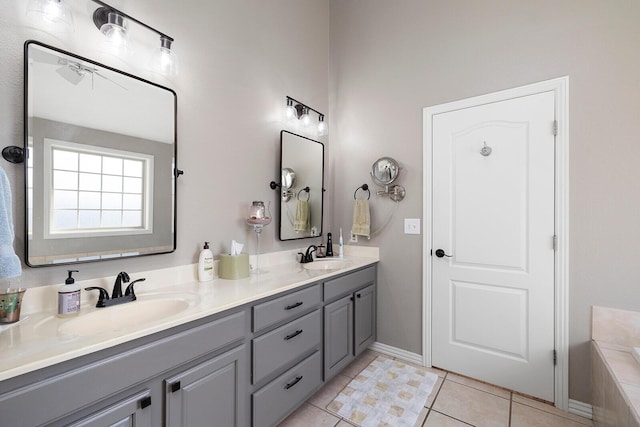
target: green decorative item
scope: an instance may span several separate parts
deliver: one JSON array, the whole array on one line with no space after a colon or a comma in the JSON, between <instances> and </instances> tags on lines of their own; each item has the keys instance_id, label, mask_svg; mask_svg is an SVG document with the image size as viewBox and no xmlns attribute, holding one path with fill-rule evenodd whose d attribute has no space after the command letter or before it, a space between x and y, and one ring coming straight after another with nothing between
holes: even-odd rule
<instances>
[{"instance_id":1,"label":"green decorative item","mask_svg":"<svg viewBox=\"0 0 640 427\"><path fill-rule=\"evenodd\" d=\"M0 292L0 323L13 323L18 321L20 317L20 313L22 298L27 289L23 288L16 288L14 289L10 288Z\"/></svg>"}]
</instances>

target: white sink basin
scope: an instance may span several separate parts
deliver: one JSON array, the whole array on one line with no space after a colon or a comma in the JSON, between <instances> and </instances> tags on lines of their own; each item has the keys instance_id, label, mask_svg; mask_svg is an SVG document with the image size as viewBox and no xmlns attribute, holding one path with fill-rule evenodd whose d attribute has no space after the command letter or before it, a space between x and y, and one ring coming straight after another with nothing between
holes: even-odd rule
<instances>
[{"instance_id":1,"label":"white sink basin","mask_svg":"<svg viewBox=\"0 0 640 427\"><path fill-rule=\"evenodd\" d=\"M142 325L169 317L180 313L193 306L200 299L195 295L184 295L180 296L157 294L153 295L142 295L135 301L114 306L96 309L90 312L79 315L69 319L59 319L53 315L44 319L36 326L43 333L51 333L51 324L57 324L57 333L61 335L78 336L84 336L111 331L130 330L135 330Z\"/></svg>"},{"instance_id":2,"label":"white sink basin","mask_svg":"<svg viewBox=\"0 0 640 427\"><path fill-rule=\"evenodd\" d=\"M347 261L341 260L321 260L319 261L317 260L312 262L303 264L303 268L310 270L335 270L344 268L349 265Z\"/></svg>"}]
</instances>

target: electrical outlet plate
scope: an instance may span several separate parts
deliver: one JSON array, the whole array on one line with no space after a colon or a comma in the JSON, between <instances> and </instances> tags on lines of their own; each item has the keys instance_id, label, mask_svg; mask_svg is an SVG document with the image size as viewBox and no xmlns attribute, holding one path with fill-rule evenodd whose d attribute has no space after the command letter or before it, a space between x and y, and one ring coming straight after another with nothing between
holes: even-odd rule
<instances>
[{"instance_id":1,"label":"electrical outlet plate","mask_svg":"<svg viewBox=\"0 0 640 427\"><path fill-rule=\"evenodd\" d=\"M358 241L358 237L357 235L352 233L350 236L350 242L353 243L357 243Z\"/></svg>"},{"instance_id":2,"label":"electrical outlet plate","mask_svg":"<svg viewBox=\"0 0 640 427\"><path fill-rule=\"evenodd\" d=\"M407 234L420 234L420 219L415 219L405 218L404 221L404 233Z\"/></svg>"}]
</instances>

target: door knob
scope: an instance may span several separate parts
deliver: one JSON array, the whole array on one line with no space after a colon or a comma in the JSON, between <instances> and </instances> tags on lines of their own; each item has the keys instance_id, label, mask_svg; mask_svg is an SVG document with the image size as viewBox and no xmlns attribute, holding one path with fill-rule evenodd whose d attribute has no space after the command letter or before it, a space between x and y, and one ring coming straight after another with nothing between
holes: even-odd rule
<instances>
[{"instance_id":1,"label":"door knob","mask_svg":"<svg viewBox=\"0 0 640 427\"><path fill-rule=\"evenodd\" d=\"M439 258L446 257L452 257L452 255L447 255L443 249L438 249L435 251L435 255Z\"/></svg>"}]
</instances>

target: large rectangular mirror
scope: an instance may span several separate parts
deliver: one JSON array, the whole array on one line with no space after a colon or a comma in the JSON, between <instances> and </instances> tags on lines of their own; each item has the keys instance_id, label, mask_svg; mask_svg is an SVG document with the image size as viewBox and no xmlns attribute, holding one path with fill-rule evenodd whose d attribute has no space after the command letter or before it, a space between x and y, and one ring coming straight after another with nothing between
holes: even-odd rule
<instances>
[{"instance_id":1,"label":"large rectangular mirror","mask_svg":"<svg viewBox=\"0 0 640 427\"><path fill-rule=\"evenodd\" d=\"M26 263L32 267L94 261L171 252L175 249L176 108L176 94L172 90L65 51L33 41L26 41L25 46L25 103Z\"/></svg>"},{"instance_id":2,"label":"large rectangular mirror","mask_svg":"<svg viewBox=\"0 0 640 427\"><path fill-rule=\"evenodd\" d=\"M280 240L288 240L308 238L322 235L324 182L324 144L284 130L281 133L281 191L279 196L280 204Z\"/></svg>"}]
</instances>

